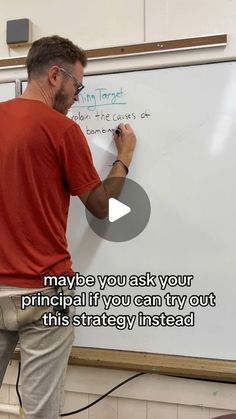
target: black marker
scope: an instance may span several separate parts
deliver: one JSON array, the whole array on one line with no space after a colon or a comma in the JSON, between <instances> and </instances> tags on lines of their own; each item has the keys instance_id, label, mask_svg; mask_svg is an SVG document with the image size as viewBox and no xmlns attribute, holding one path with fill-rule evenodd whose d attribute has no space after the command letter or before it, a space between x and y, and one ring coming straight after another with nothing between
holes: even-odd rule
<instances>
[{"instance_id":1,"label":"black marker","mask_svg":"<svg viewBox=\"0 0 236 419\"><path fill-rule=\"evenodd\" d=\"M116 135L118 135L119 136L121 132L122 131L118 128L116 129L115 130Z\"/></svg>"}]
</instances>

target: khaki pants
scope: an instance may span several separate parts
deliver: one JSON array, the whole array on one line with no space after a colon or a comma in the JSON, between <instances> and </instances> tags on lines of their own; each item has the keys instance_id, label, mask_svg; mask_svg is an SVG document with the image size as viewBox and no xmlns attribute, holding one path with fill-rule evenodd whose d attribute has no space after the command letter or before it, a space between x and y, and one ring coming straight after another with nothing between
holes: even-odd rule
<instances>
[{"instance_id":1,"label":"khaki pants","mask_svg":"<svg viewBox=\"0 0 236 419\"><path fill-rule=\"evenodd\" d=\"M47 327L42 324L41 315L47 311L53 312L53 308L35 307L29 307L24 310L20 308L20 293L25 295L30 293L34 293L40 290L20 290L14 294L10 290L4 291L0 288L0 385L1 385L6 369L11 358L17 343L19 340L21 355L21 390L24 415L25 419L57 419L60 417L63 395L63 383L69 356L74 337L73 326L55 326ZM55 289L41 289L42 292L52 295L56 293ZM73 313L73 308L70 307L70 317ZM65 294L69 291L64 289Z\"/></svg>"}]
</instances>

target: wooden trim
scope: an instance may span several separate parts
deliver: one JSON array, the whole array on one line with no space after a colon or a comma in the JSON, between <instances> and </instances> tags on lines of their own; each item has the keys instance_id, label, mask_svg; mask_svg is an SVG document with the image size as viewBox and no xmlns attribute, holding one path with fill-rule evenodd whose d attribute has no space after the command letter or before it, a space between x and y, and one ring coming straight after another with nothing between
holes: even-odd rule
<instances>
[{"instance_id":1,"label":"wooden trim","mask_svg":"<svg viewBox=\"0 0 236 419\"><path fill-rule=\"evenodd\" d=\"M107 368L134 371L140 371L178 377L197 379L210 380L221 382L236 383L236 361L230 361L189 357L148 353L103 349L73 347L71 353L68 364L81 366ZM13 359L20 360L20 353L17 349L14 354Z\"/></svg>"},{"instance_id":2,"label":"wooden trim","mask_svg":"<svg viewBox=\"0 0 236 419\"><path fill-rule=\"evenodd\" d=\"M162 41L150 43L145 43L133 45L126 45L114 47L106 48L92 49L86 51L88 59L101 58L115 56L138 55L136 54L155 53L191 49L208 47L225 46L227 43L227 37L226 33L221 35L215 35L184 39L176 40ZM26 57L8 57L10 58L0 59L0 68L8 68L20 66L25 67Z\"/></svg>"},{"instance_id":3,"label":"wooden trim","mask_svg":"<svg viewBox=\"0 0 236 419\"><path fill-rule=\"evenodd\" d=\"M221 35L216 35L194 38L182 39L178 40L162 41L156 42L122 46L106 48L86 50L88 58L93 58L123 55L138 54L160 52L164 52L181 50L206 47L225 46L227 43L227 34Z\"/></svg>"},{"instance_id":4,"label":"wooden trim","mask_svg":"<svg viewBox=\"0 0 236 419\"><path fill-rule=\"evenodd\" d=\"M15 58L8 57L10 58L0 59L0 68L3 67L8 67L25 66L26 61L26 57L21 57Z\"/></svg>"}]
</instances>

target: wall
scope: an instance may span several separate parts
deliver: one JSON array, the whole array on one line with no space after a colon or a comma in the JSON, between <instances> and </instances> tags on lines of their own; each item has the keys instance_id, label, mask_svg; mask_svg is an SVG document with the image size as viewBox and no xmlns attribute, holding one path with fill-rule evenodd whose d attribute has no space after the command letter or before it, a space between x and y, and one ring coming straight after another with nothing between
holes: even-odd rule
<instances>
[{"instance_id":1,"label":"wall","mask_svg":"<svg viewBox=\"0 0 236 419\"><path fill-rule=\"evenodd\" d=\"M39 37L57 33L68 37L86 49L108 46L156 41L222 33L228 33L228 44L226 48L215 48L191 51L136 56L124 59L118 58L91 60L87 69L87 73L131 68L162 67L190 63L235 59L236 55L236 29L235 25L236 9L236 0L101 0L97 2L90 0L71 0L67 2L63 0L42 0L38 2L30 0L0 0L0 58L26 55L26 49L8 49L5 43L5 26L8 19L29 17L33 24L33 41ZM149 375L140 378L139 381L130 383L97 406L75 417L94 419L126 419L132 415L138 419L208 419L224 413L236 411L236 394L235 385L205 382ZM126 377L128 372L70 366L67 373L65 410L72 409L86 404ZM16 374L16 366L14 362L8 369L0 395L0 402L15 404L16 400L14 386ZM24 69L0 70L0 81L25 77L26 73ZM0 414L0 419L7 419L7 415Z\"/></svg>"},{"instance_id":2,"label":"wall","mask_svg":"<svg viewBox=\"0 0 236 419\"><path fill-rule=\"evenodd\" d=\"M110 396L88 410L70 417L81 419L130 419L131 415L134 419L208 419L236 411L236 393L235 384L214 383L160 376L156 374L150 374L139 377L117 390ZM119 383L135 373L132 372L69 366L65 386L65 405L62 413L71 412L87 405ZM0 392L0 403L6 403L17 404L17 398L15 390L15 385L17 373L17 363L15 360L9 367L5 378L5 382ZM14 415L8 416L0 413L0 419L15 419Z\"/></svg>"},{"instance_id":3,"label":"wall","mask_svg":"<svg viewBox=\"0 0 236 419\"><path fill-rule=\"evenodd\" d=\"M7 20L26 17L30 18L33 24L33 41L39 37L58 33L63 36L67 36L84 48L88 49L111 46L185 38L224 33L228 33L228 44L226 48L219 47L188 51L166 53L148 54L126 58L115 58L90 60L86 73L114 71L125 69L155 67L163 67L181 64L196 63L232 59L236 58L236 35L235 26L236 5L234 0L128 0L113 1L103 0L98 3L91 0L70 1L68 8L66 0L47 2L43 0L39 3L35 1L32 8L32 0L23 0L19 2L12 0L8 2L0 0L1 13L0 18L0 59L9 56L25 56L28 48L8 49L5 42L5 29ZM17 77L26 77L26 70L19 69L15 70L0 70L0 81Z\"/></svg>"}]
</instances>

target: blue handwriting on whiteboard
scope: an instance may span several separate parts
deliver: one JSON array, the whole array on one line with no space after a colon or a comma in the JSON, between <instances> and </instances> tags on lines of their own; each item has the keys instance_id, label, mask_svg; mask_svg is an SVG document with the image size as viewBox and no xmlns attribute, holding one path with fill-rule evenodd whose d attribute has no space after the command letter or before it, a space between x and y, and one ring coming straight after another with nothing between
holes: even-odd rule
<instances>
[{"instance_id":1,"label":"blue handwriting on whiteboard","mask_svg":"<svg viewBox=\"0 0 236 419\"><path fill-rule=\"evenodd\" d=\"M97 107L115 105L125 105L126 103L123 98L125 94L122 88L118 90L114 91L110 91L109 89L105 88L98 88L93 91L95 92L91 94L85 93L81 93L79 94L77 103L72 107L80 107L78 108L84 107L91 111L95 111Z\"/></svg>"}]
</instances>

